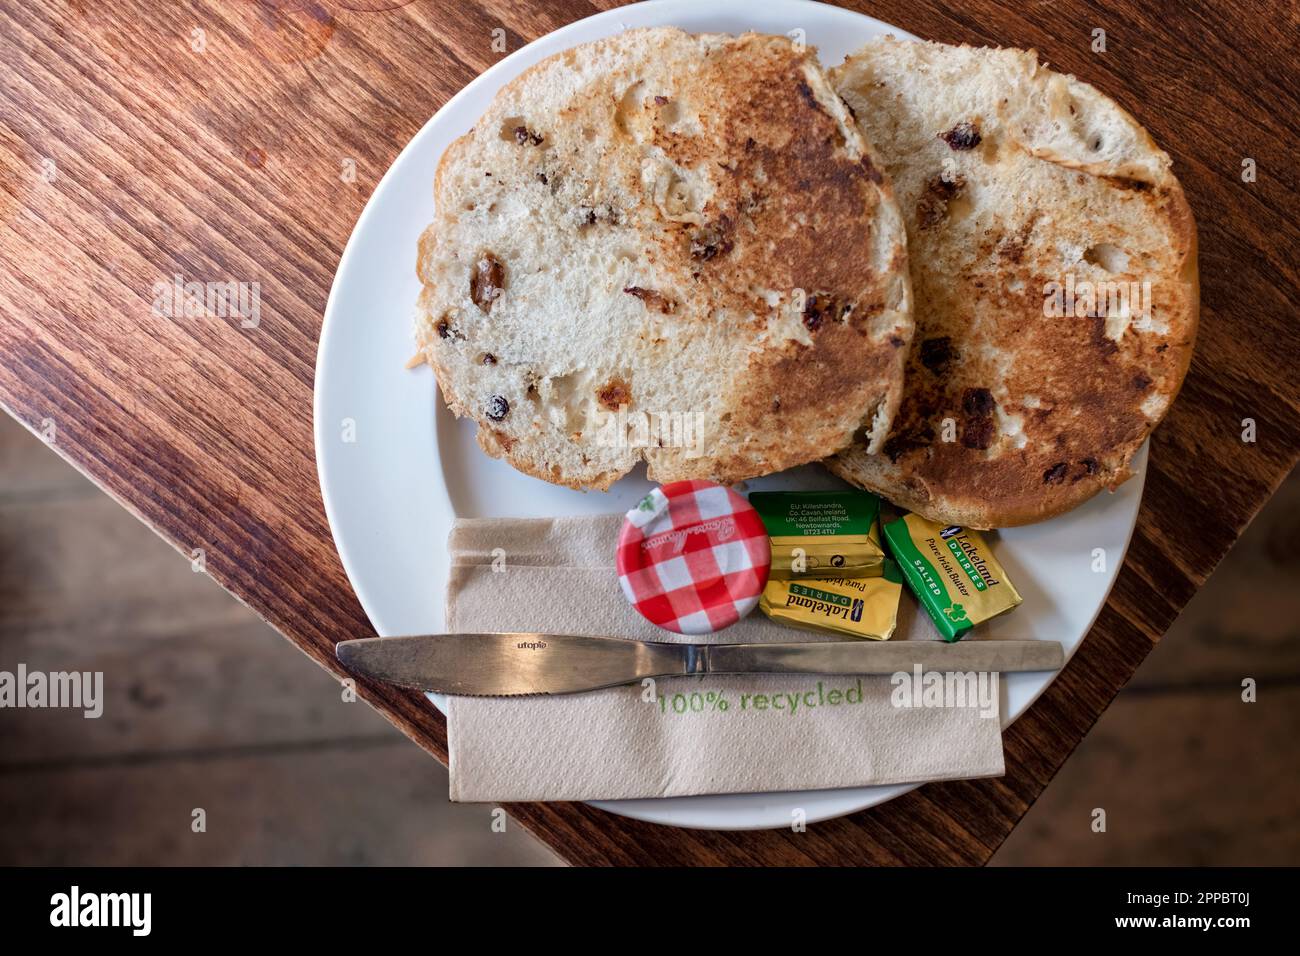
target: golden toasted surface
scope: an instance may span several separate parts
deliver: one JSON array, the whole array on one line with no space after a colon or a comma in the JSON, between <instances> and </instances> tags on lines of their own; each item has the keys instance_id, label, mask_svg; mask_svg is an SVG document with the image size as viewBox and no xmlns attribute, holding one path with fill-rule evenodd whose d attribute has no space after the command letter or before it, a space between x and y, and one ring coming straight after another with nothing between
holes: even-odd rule
<instances>
[{"instance_id":1,"label":"golden toasted surface","mask_svg":"<svg viewBox=\"0 0 1300 956\"><path fill-rule=\"evenodd\" d=\"M579 487L606 487L644 458L657 481L694 477L736 481L816 460L845 446L860 428L879 446L901 393L902 370L911 333L904 230L886 178L811 53L780 37L703 35L659 29L633 31L564 52L536 65L503 89L473 130L447 150L436 175L437 218L420 240L419 271L423 284L417 333L451 410L478 420L480 446L532 475Z\"/></svg>"},{"instance_id":2,"label":"golden toasted surface","mask_svg":"<svg viewBox=\"0 0 1300 956\"><path fill-rule=\"evenodd\" d=\"M1166 156L1128 115L1088 85L1038 67L1035 54L887 40L870 45L833 73L833 79L887 166L907 225L916 325L902 405L879 454L856 445L827 462L837 474L935 520L981 528L1023 524L1056 515L1129 477L1129 462L1176 395L1191 357L1197 318L1195 223Z\"/></svg>"}]
</instances>

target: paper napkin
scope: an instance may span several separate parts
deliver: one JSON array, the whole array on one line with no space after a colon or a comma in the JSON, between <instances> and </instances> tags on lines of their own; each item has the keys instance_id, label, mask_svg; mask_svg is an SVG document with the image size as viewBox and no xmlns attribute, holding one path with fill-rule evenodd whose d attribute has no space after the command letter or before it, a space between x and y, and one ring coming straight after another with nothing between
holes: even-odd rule
<instances>
[{"instance_id":1,"label":"paper napkin","mask_svg":"<svg viewBox=\"0 0 1300 956\"><path fill-rule=\"evenodd\" d=\"M575 695L498 698L451 697L448 713L451 798L458 801L514 801L641 798L721 793L802 790L996 776L1004 773L998 695L992 695L992 713L974 706L894 706L891 677L759 676L671 678L657 681L653 697L640 684ZM470 519L457 521L450 534L451 565L445 610L448 631L533 631L682 642L689 639L650 624L629 606L617 581L613 556L622 514L544 519ZM702 643L831 640L835 637L782 627L755 612L727 630L689 640ZM929 619L904 595L894 640L938 640Z\"/></svg>"}]
</instances>

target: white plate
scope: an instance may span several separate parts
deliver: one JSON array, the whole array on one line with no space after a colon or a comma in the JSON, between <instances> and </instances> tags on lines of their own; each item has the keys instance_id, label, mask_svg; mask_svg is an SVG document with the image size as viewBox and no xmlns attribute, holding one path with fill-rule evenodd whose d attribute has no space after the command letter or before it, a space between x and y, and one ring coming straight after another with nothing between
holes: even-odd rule
<instances>
[{"instance_id":1,"label":"white plate","mask_svg":"<svg viewBox=\"0 0 1300 956\"><path fill-rule=\"evenodd\" d=\"M627 510L649 487L642 472L623 479L607 494L574 492L523 476L477 449L473 423L455 421L441 404L430 369L402 370L413 351L412 318L419 288L414 267L417 236L433 217L432 176L443 149L473 125L498 89L528 66L560 50L632 27L674 25L690 31L765 32L805 37L829 67L877 34L910 35L868 17L826 5L790 0L754 4L713 0L659 0L600 13L541 38L496 64L449 101L404 148L371 197L344 252L326 310L317 363L315 390L316 453L326 512L344 567L364 609L381 636L442 630L447 533L454 516L535 516ZM988 625L987 637L1038 637L1060 640L1071 655L1097 616L1125 553L1140 501L1146 461L1145 446L1134 464L1137 475L1113 495L1105 495L1050 523L1002 532L996 551L1025 599L1021 609ZM792 793L723 795L598 803L604 809L649 821L688 827L741 829L788 826L793 807L803 808L810 823L876 805L912 788L899 785ZM1048 685L1053 675L1021 673L1002 681L1004 723L1018 717ZM816 466L753 483L757 487L835 486L837 481ZM1104 556L1104 571L1094 571L1098 548Z\"/></svg>"}]
</instances>

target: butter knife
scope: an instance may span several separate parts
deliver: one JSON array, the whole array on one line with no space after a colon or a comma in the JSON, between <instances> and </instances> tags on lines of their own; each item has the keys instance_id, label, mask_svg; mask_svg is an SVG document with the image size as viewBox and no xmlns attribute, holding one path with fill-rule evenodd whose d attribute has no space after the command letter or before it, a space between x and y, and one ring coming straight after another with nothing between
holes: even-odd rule
<instances>
[{"instance_id":1,"label":"butter knife","mask_svg":"<svg viewBox=\"0 0 1300 956\"><path fill-rule=\"evenodd\" d=\"M362 675L422 690L456 695L501 696L574 693L639 682L647 678L739 674L875 675L911 672L918 664L925 671L974 672L1055 671L1064 665L1062 644L1043 640L1015 641L848 641L791 643L691 644L532 633L455 633L436 635L350 640L336 644L336 656L346 668Z\"/></svg>"}]
</instances>

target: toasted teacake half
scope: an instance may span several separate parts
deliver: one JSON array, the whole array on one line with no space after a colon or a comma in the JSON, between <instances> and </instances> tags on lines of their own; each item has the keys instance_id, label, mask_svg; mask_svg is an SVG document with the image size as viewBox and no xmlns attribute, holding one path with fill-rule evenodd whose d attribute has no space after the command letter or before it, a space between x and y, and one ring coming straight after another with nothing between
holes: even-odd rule
<instances>
[{"instance_id":1,"label":"toasted teacake half","mask_svg":"<svg viewBox=\"0 0 1300 956\"><path fill-rule=\"evenodd\" d=\"M435 179L436 219L420 239L418 339L451 411L477 420L481 448L533 476L573 487L605 488L645 458L651 479L743 480L822 458L846 446L856 432L879 449L900 397L911 326L904 229L889 184L813 53L780 36L691 35L676 29L644 29L577 47L542 61L503 88L471 132L450 145Z\"/></svg>"},{"instance_id":2,"label":"toasted teacake half","mask_svg":"<svg viewBox=\"0 0 1300 956\"><path fill-rule=\"evenodd\" d=\"M934 520L980 528L1020 525L1057 515L1130 477L1130 460L1176 396L1191 358L1198 314L1195 223L1167 157L1131 116L1090 85L1040 66L1033 51L971 48L885 38L871 43L832 72L832 80L887 168L907 225L916 328L902 404L883 448L856 444L827 463L836 474Z\"/></svg>"}]
</instances>

